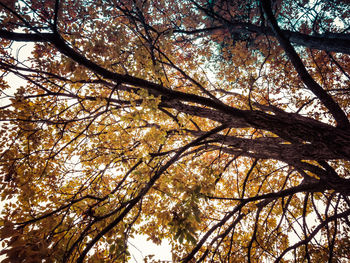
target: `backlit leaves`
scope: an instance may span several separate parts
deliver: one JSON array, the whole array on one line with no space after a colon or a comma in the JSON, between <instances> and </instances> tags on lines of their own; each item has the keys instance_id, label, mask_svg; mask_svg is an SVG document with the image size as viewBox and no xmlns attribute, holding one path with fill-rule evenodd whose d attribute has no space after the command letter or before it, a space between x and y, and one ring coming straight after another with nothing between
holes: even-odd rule
<instances>
[{"instance_id":1,"label":"backlit leaves","mask_svg":"<svg viewBox=\"0 0 350 263\"><path fill-rule=\"evenodd\" d=\"M1 69L0 148L2 212L0 222L0 237L4 247L5 262L38 262L44 260L51 262L125 262L131 258L128 240L140 234L159 245L165 240L171 242L173 262L246 262L339 261L349 259L348 229L349 203L349 131L346 117L349 113L349 51L347 44L349 19L346 4L326 1L275 1L269 10L269 1L49 1L2 1L0 12ZM21 60L12 46L17 41L34 42L26 61ZM16 87L10 78L15 75L27 81L23 87ZM312 88L314 82L321 87L321 93ZM278 29L287 40L283 45ZM271 23L275 17L279 29Z\"/></svg>"}]
</instances>

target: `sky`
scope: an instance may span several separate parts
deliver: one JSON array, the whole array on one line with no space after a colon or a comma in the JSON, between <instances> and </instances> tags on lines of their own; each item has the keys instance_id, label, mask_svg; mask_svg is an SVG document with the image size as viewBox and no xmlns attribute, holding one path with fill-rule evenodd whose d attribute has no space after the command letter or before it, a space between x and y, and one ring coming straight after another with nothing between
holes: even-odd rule
<instances>
[{"instance_id":1,"label":"sky","mask_svg":"<svg viewBox=\"0 0 350 263\"><path fill-rule=\"evenodd\" d=\"M157 245L150 241L148 241L146 236L137 235L134 239L133 239L129 241L129 251L131 254L132 259L128 262L133 263L139 263L144 262L142 259L148 255L154 255L153 259L156 260L168 261L171 262L171 246L165 241L163 241L161 245Z\"/></svg>"}]
</instances>

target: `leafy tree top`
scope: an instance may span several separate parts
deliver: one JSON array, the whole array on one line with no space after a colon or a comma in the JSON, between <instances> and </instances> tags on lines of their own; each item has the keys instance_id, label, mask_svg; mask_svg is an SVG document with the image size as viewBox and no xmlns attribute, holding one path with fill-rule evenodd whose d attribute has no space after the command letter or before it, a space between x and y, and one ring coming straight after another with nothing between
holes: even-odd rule
<instances>
[{"instance_id":1,"label":"leafy tree top","mask_svg":"<svg viewBox=\"0 0 350 263\"><path fill-rule=\"evenodd\" d=\"M350 7L347 1L277 1L190 0L186 1L120 0L97 1L75 0L2 0L0 4L0 68L1 72L0 143L0 192L4 206L0 220L0 236L5 248L1 253L7 262L124 262L131 258L127 240L138 234L146 235L157 244L169 239L174 262L342 262L350 259L349 239L350 191L349 164L350 152L349 95L350 71ZM32 42L33 51L26 61L19 60L12 48L14 42ZM28 83L14 91L6 80L14 74Z\"/></svg>"}]
</instances>

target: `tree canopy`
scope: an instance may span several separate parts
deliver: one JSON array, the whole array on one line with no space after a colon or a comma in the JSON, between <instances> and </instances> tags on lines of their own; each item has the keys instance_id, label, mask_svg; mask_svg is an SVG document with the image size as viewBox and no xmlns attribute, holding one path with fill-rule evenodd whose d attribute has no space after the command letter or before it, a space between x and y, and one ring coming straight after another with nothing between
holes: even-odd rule
<instances>
[{"instance_id":1,"label":"tree canopy","mask_svg":"<svg viewBox=\"0 0 350 263\"><path fill-rule=\"evenodd\" d=\"M1 73L0 142L0 189L3 208L0 220L0 234L5 262L126 262L131 257L127 241L136 235L145 235L156 244L169 240L174 262L348 262L350 258L350 198L350 126L349 122L350 68L350 7L347 1L335 0L245 0L156 0L0 0L0 69ZM33 43L32 53L21 61L12 46L17 42ZM14 90L7 81L13 74L25 80L27 84Z\"/></svg>"}]
</instances>

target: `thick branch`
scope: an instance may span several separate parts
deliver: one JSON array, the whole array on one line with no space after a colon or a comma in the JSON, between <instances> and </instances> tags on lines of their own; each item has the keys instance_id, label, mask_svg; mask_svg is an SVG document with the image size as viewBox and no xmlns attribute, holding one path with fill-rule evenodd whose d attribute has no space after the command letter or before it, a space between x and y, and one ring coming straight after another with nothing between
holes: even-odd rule
<instances>
[{"instance_id":1,"label":"thick branch","mask_svg":"<svg viewBox=\"0 0 350 263\"><path fill-rule=\"evenodd\" d=\"M52 34L45 36L59 51L75 61L107 79L120 83L128 84L146 89L152 94L157 96L161 95L164 99L163 102L171 107L183 112L193 107L180 102L181 101L199 104L217 110L216 115L217 119L220 123L233 124L232 126L249 127L266 130L275 133L285 140L294 142L294 140L326 143L333 151L337 151L346 156L350 156L350 147L347 147L348 143L344 143L350 141L350 134L346 131L337 130L330 126L314 120L308 122L302 121L296 118L291 114L284 113L289 117L268 114L261 111L253 111L241 110L224 104L206 97L200 96L194 94L176 91L153 82L128 75L116 73L100 66L79 53L69 46L59 34ZM338 107L341 114L346 117L337 104L329 97L329 101ZM209 109L201 109L201 112L205 111L209 113ZM323 92L322 88L318 86Z\"/></svg>"},{"instance_id":2,"label":"thick branch","mask_svg":"<svg viewBox=\"0 0 350 263\"><path fill-rule=\"evenodd\" d=\"M42 33L39 35L40 34L23 33L19 33L13 32L6 30L0 29L0 37L9 40L23 42L49 42L51 37L52 37L52 33Z\"/></svg>"},{"instance_id":3,"label":"thick branch","mask_svg":"<svg viewBox=\"0 0 350 263\"><path fill-rule=\"evenodd\" d=\"M264 137L252 139L241 138L233 136L227 136L219 134L215 134L210 137L230 148L227 149L233 148L237 150L241 150L245 152L256 153L266 159L271 159L280 160L289 163L295 160L318 160L341 159L350 159L350 157L344 156L337 152L333 152L324 144L319 143L295 144L287 144L278 137L274 137L266 138ZM197 136L204 134L200 131L188 131Z\"/></svg>"},{"instance_id":4,"label":"thick branch","mask_svg":"<svg viewBox=\"0 0 350 263\"><path fill-rule=\"evenodd\" d=\"M293 43L302 46L313 49L322 50L329 52L337 52L346 54L350 54L350 47L349 43L350 39L350 34L336 33L326 33L322 35L309 35L288 30L281 30L282 34ZM195 34L210 33L219 30L228 29L231 33L252 34L257 34L259 35L264 34L270 36L275 36L275 35L272 29L268 27L255 25L251 23L241 22L230 22L226 25L222 25L208 28L189 30L176 29L172 32L183 34ZM0 37L9 40L27 42L46 42L48 41L45 36L50 35L50 33L42 33L43 38L36 34L24 33L16 33L5 30L0 30Z\"/></svg>"},{"instance_id":5,"label":"thick branch","mask_svg":"<svg viewBox=\"0 0 350 263\"><path fill-rule=\"evenodd\" d=\"M345 129L350 129L350 125L349 121L347 117L340 107L333 99L311 76L306 69L302 61L299 56L290 42L283 33L279 27L276 19L272 12L270 0L261 0L262 6L267 17L277 38L291 61L299 76L304 83L320 100L329 110L333 116L337 123L338 127Z\"/></svg>"},{"instance_id":6,"label":"thick branch","mask_svg":"<svg viewBox=\"0 0 350 263\"><path fill-rule=\"evenodd\" d=\"M350 54L350 47L349 43L350 39L350 34L336 33L326 33L322 35L309 35L298 32L287 30L281 30L282 34L287 38L293 43L302 46L313 49L322 50L330 52L337 52L346 54ZM255 34L260 35L275 36L274 31L270 27L254 25L255 24L244 22L235 22L227 21L226 20L227 24L208 28L189 30L182 30L180 29L172 31L175 33L188 34L205 34L213 32L220 30L228 29L231 33L248 34Z\"/></svg>"}]
</instances>

